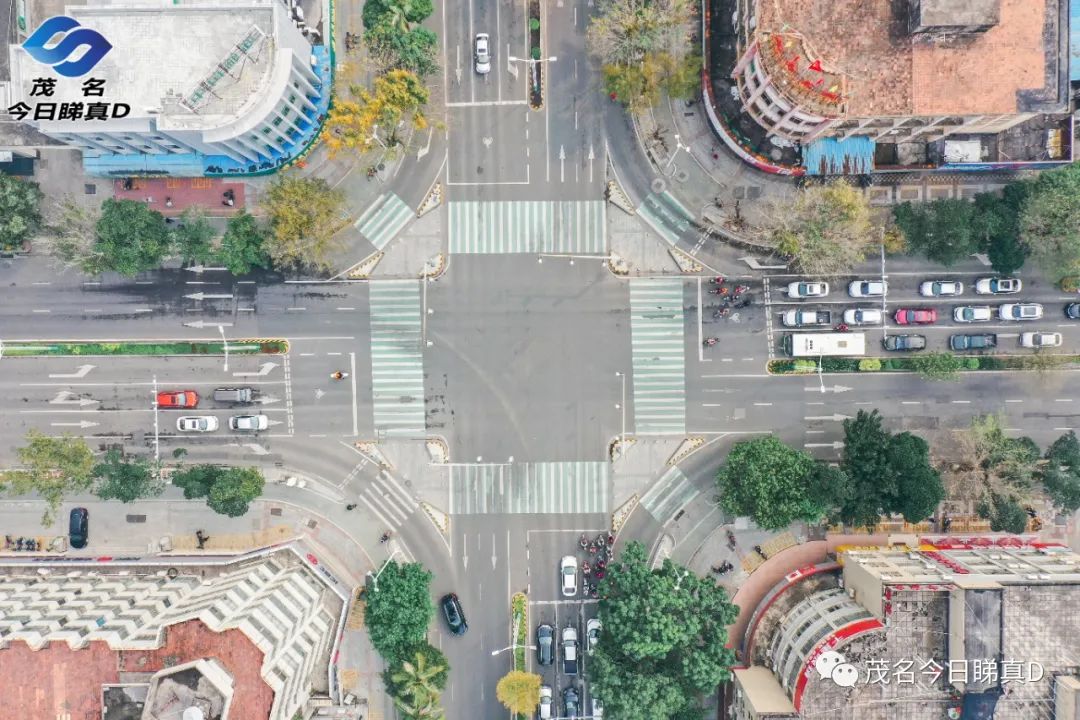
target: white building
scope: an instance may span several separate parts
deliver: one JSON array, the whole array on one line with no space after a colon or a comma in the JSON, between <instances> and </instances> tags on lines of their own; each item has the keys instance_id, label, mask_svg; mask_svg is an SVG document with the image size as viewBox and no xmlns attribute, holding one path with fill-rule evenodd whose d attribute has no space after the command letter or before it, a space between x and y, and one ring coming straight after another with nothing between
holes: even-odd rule
<instances>
[{"instance_id":1,"label":"white building","mask_svg":"<svg viewBox=\"0 0 1080 720\"><path fill-rule=\"evenodd\" d=\"M313 49L283 0L186 0L180 5L168 0L91 0L89 5L68 7L66 13L82 26L98 31L113 47L87 75L75 78L61 77L49 65L38 62L20 45L11 45L11 103L21 101L34 110L23 121L59 141L81 148L87 158L111 159L118 169L138 155L147 169L168 172L170 156L203 157L205 165L235 166L238 170L271 167L293 157L317 130L327 105L330 83L319 75L325 48ZM40 103L97 103L129 105L130 113L112 112L107 119L35 119ZM89 78L105 80L103 97L86 97L83 84ZM37 79L55 79L52 96L32 93Z\"/></svg>"}]
</instances>

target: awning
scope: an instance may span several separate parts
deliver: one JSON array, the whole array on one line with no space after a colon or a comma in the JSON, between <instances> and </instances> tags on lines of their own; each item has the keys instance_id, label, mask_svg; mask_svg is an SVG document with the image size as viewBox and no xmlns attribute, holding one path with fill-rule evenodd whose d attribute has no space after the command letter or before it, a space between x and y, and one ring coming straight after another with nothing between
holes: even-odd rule
<instances>
[{"instance_id":1,"label":"awning","mask_svg":"<svg viewBox=\"0 0 1080 720\"><path fill-rule=\"evenodd\" d=\"M803 164L808 175L814 176L831 175L851 175L868 174L872 172L875 146L873 139L863 136L856 136L843 140L832 138L825 138L813 141L803 149Z\"/></svg>"}]
</instances>

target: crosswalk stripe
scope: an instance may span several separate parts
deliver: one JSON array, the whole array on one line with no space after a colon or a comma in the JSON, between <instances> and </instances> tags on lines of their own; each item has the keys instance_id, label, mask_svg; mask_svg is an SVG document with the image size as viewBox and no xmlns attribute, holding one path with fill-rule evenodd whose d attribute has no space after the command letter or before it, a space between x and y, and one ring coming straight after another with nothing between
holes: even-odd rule
<instances>
[{"instance_id":1,"label":"crosswalk stripe","mask_svg":"<svg viewBox=\"0 0 1080 720\"><path fill-rule=\"evenodd\" d=\"M374 411L374 425L379 432L394 436L421 437L425 436L425 420L420 285L418 281L383 281L370 284L370 301L372 392Z\"/></svg>"},{"instance_id":2,"label":"crosswalk stripe","mask_svg":"<svg viewBox=\"0 0 1080 720\"><path fill-rule=\"evenodd\" d=\"M450 514L609 513L612 500L608 464L601 462L542 462L507 465L456 466L451 468Z\"/></svg>"},{"instance_id":3,"label":"crosswalk stripe","mask_svg":"<svg viewBox=\"0 0 1080 720\"><path fill-rule=\"evenodd\" d=\"M601 201L461 201L449 203L449 245L451 254L606 254L606 203Z\"/></svg>"},{"instance_id":4,"label":"crosswalk stripe","mask_svg":"<svg viewBox=\"0 0 1080 720\"><path fill-rule=\"evenodd\" d=\"M675 197L666 191L658 195L654 193L647 195L638 208L638 215L642 218L671 245L677 245L682 233L688 229L694 217Z\"/></svg>"},{"instance_id":5,"label":"crosswalk stripe","mask_svg":"<svg viewBox=\"0 0 1080 720\"><path fill-rule=\"evenodd\" d=\"M375 246L378 250L382 250L414 217L412 209L399 197L393 193L387 193L379 196L361 215L354 224L358 231Z\"/></svg>"},{"instance_id":6,"label":"crosswalk stripe","mask_svg":"<svg viewBox=\"0 0 1080 720\"><path fill-rule=\"evenodd\" d=\"M632 279L630 285L634 420L637 433L668 434L680 434L685 432L685 418L686 412L683 284L681 280L653 279Z\"/></svg>"},{"instance_id":7,"label":"crosswalk stripe","mask_svg":"<svg viewBox=\"0 0 1080 720\"><path fill-rule=\"evenodd\" d=\"M671 467L664 474L641 498L640 503L662 526L672 518L695 497L699 494L698 490L678 467Z\"/></svg>"}]
</instances>

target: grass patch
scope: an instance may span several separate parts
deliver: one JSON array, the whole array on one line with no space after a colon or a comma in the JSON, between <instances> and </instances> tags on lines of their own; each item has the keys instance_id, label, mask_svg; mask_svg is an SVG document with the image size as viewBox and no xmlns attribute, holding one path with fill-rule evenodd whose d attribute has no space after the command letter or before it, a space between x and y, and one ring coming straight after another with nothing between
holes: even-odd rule
<instances>
[{"instance_id":1,"label":"grass patch","mask_svg":"<svg viewBox=\"0 0 1080 720\"><path fill-rule=\"evenodd\" d=\"M528 639L527 599L524 593L519 592L512 597L512 623L516 633L514 653L514 670L526 671L526 647Z\"/></svg>"},{"instance_id":2,"label":"grass patch","mask_svg":"<svg viewBox=\"0 0 1080 720\"><path fill-rule=\"evenodd\" d=\"M71 356L162 356L185 355L225 355L225 343L220 341L202 342L183 341L147 342L117 342L47 341L43 342L8 342L3 344L2 355L9 357ZM281 339L240 339L227 342L229 355L286 354L289 348L288 341Z\"/></svg>"}]
</instances>

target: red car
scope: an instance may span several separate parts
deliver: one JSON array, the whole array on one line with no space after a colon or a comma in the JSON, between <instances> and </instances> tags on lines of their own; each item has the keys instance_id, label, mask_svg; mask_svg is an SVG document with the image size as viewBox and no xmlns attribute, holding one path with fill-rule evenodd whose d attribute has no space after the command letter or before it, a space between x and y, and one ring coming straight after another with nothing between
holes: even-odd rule
<instances>
[{"instance_id":1,"label":"red car","mask_svg":"<svg viewBox=\"0 0 1080 720\"><path fill-rule=\"evenodd\" d=\"M937 319L937 313L936 309L928 308L903 308L896 311L894 319L897 324L906 325L913 325L917 324L922 325L935 323Z\"/></svg>"},{"instance_id":2,"label":"red car","mask_svg":"<svg viewBox=\"0 0 1080 720\"><path fill-rule=\"evenodd\" d=\"M199 398L197 392L188 390L190 391L165 391L157 393L157 403L159 408L166 409L192 409L197 407Z\"/></svg>"}]
</instances>

